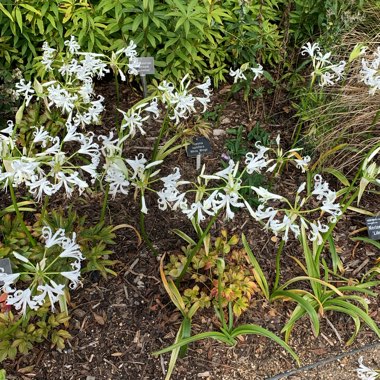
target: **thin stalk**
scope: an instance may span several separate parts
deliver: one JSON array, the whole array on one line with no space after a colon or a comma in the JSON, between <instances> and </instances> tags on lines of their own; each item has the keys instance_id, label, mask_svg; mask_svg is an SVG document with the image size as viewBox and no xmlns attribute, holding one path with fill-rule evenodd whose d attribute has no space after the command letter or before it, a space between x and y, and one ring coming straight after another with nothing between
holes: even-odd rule
<instances>
[{"instance_id":1,"label":"thin stalk","mask_svg":"<svg viewBox=\"0 0 380 380\"><path fill-rule=\"evenodd\" d=\"M278 288L280 277L280 262L281 256L285 242L285 240L281 240L281 242L278 248L276 255L276 273L273 291L274 291Z\"/></svg>"},{"instance_id":2,"label":"thin stalk","mask_svg":"<svg viewBox=\"0 0 380 380\"><path fill-rule=\"evenodd\" d=\"M145 214L142 212L140 212L140 229L141 235L144 241L152 252L154 256L158 256L158 251L154 248L153 244L149 238L146 232L145 223Z\"/></svg>"},{"instance_id":3,"label":"thin stalk","mask_svg":"<svg viewBox=\"0 0 380 380\"><path fill-rule=\"evenodd\" d=\"M224 315L224 313L222 305L222 294L221 296L222 290L222 280L223 272L218 274L218 304L220 317L222 325L225 330L228 330Z\"/></svg>"},{"instance_id":4,"label":"thin stalk","mask_svg":"<svg viewBox=\"0 0 380 380\"><path fill-rule=\"evenodd\" d=\"M151 161L155 161L157 156L158 150L158 148L163 136L166 131L168 123L169 117L167 113L166 115L161 128L158 136L155 141L153 149Z\"/></svg>"},{"instance_id":5,"label":"thin stalk","mask_svg":"<svg viewBox=\"0 0 380 380\"><path fill-rule=\"evenodd\" d=\"M101 212L100 221L101 223L105 223L104 222L107 206L108 197L109 193L110 185L108 184L106 188L106 189L103 200L102 208Z\"/></svg>"},{"instance_id":6,"label":"thin stalk","mask_svg":"<svg viewBox=\"0 0 380 380\"><path fill-rule=\"evenodd\" d=\"M115 88L116 96L116 108L119 109L120 107L120 93L118 77L117 73L114 77ZM115 113L115 117L116 125L120 124L119 123L119 116L118 112Z\"/></svg>"},{"instance_id":7,"label":"thin stalk","mask_svg":"<svg viewBox=\"0 0 380 380\"><path fill-rule=\"evenodd\" d=\"M41 211L41 215L40 219L42 220L44 219L47 207L48 206L49 198L48 196L45 196L43 206Z\"/></svg>"},{"instance_id":8,"label":"thin stalk","mask_svg":"<svg viewBox=\"0 0 380 380\"><path fill-rule=\"evenodd\" d=\"M26 235L32 247L36 247L36 242L30 233L25 224L22 216L19 210L13 186L11 185L10 184L9 188L12 201L16 214L17 217L22 229Z\"/></svg>"},{"instance_id":9,"label":"thin stalk","mask_svg":"<svg viewBox=\"0 0 380 380\"><path fill-rule=\"evenodd\" d=\"M186 274L189 266L194 256L199 250L203 243L204 239L210 230L212 226L215 222L218 216L219 216L220 210L212 217L212 218L203 232L196 245L190 252L189 256L188 256L185 264L179 276L176 280L176 285L178 286L181 281Z\"/></svg>"}]
</instances>

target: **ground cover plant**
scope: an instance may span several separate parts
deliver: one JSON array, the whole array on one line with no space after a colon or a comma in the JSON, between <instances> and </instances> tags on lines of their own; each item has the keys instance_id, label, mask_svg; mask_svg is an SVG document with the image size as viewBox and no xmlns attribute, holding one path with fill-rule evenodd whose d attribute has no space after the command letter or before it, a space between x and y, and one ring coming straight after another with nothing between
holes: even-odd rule
<instances>
[{"instance_id":1,"label":"ground cover plant","mask_svg":"<svg viewBox=\"0 0 380 380\"><path fill-rule=\"evenodd\" d=\"M0 6L3 42L8 44L2 64L9 70L16 59L27 68L22 78L18 71L4 81L5 91L12 95L0 133L0 183L1 187L0 258L11 263L11 272L0 266L0 359L12 373L12 360L28 356L46 344L63 354L72 348L76 291L86 295L88 284L117 277L128 253L112 253L122 231L152 256L151 275L136 274L135 289L144 289L144 277L154 279L162 291L151 311L162 310L174 316L170 339L153 345L149 355L163 358L163 379L174 378L185 356L211 339L228 347L237 347L251 335L254 343L264 337L295 366L301 363L299 350L291 345L296 328L308 324L316 340L330 328L341 342L351 346L364 330L380 339L379 317L370 305L377 303L380 270L377 241L362 235L364 228L353 229L350 242L373 254L350 270L341 245L341 224L351 218L375 217L380 179L380 143L377 138L378 109L371 104L371 121L363 133L360 151L352 140L353 126L333 131L334 109L368 116L367 102L358 102L350 108L343 102L352 84L372 98L379 94L379 47L362 41L346 52L348 62L334 58L333 52L324 51L321 42L309 40L294 49L304 61L298 72L308 77L305 86L292 91L302 97L294 104L297 121L290 131L267 128L271 118L259 116L259 107L278 92L281 70L294 65L280 50L286 21L293 43L315 33L332 14L322 13L329 1L311 8L321 16L300 29L301 15L311 10L301 2L264 2L258 7L252 2L183 2L179 1L101 2L34 2ZM212 137L228 131L232 137L217 147L216 159L205 159L197 170L184 160L185 152L196 136ZM125 83L138 85L139 57L155 53L158 72L145 98L138 94L124 100ZM236 98L247 115L245 125L223 120L223 113ZM356 160L348 171L333 160L343 148ZM221 81L229 81L225 101L214 104L213 98ZM283 313L276 329L265 321L266 306L272 316ZM112 97L100 96L101 80L111 83ZM113 215L115 204L130 211L120 219ZM330 137L327 146L306 138L313 131L317 141L325 139L326 130ZM169 220L158 238L153 224ZM105 325L107 317L91 311L97 324ZM335 9L334 17L355 8L346 7ZM264 245L261 237L270 242L267 257L263 256ZM90 205L94 211L82 214L80 208ZM280 19L283 8L289 11L288 19ZM359 377L368 370L360 361ZM323 107L332 96L337 105ZM327 120L326 124L316 124L316 117ZM76 29L80 20L85 26L80 32ZM164 244L168 235L176 244ZM316 155L311 148L314 142L319 147ZM310 110L314 104L323 105L315 111ZM131 264L125 276L134 271ZM281 65L275 73L272 65Z\"/></svg>"}]
</instances>

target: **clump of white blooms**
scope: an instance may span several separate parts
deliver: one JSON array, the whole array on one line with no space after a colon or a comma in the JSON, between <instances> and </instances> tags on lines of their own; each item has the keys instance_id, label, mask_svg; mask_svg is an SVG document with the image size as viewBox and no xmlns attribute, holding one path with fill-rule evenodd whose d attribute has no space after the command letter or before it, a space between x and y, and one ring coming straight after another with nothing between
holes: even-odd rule
<instances>
[{"instance_id":1,"label":"clump of white blooms","mask_svg":"<svg viewBox=\"0 0 380 380\"><path fill-rule=\"evenodd\" d=\"M307 230L310 241L314 241L318 244L322 244L322 234L328 231L328 225L321 222L321 214L329 214L328 222L334 222L341 213L340 206L336 199L336 192L330 189L328 184L319 174L314 177L314 189L309 195L305 194L306 182L300 185L295 195L294 205L284 196L272 193L263 187L248 186L242 185L242 177L246 171L247 174L278 171L284 163L291 162L304 173L311 157L301 157L297 151L300 149L294 149L284 152L280 146L280 136L276 138L277 148L269 148L256 143L258 152L254 153L250 152L246 154L245 166L239 173L239 164L230 159L227 168L212 174L205 174L205 167L203 167L201 173L193 184L193 188L183 192L179 191L179 186L190 184L186 181L181 181L180 170L176 167L174 173L160 179L164 184L163 188L157 193L159 208L163 210L170 208L174 210L179 209L191 219L199 223L208 217L224 211L227 219L234 219L236 209L247 209L251 216L258 221L265 223L265 228L272 231L276 235L282 235L283 240L287 241L291 230L296 238L300 235L301 225ZM241 193L241 190L248 187L257 194L261 204L255 212ZM307 208L308 204L312 202L312 198L320 203L317 207ZM269 153L274 154L275 158L270 158ZM190 200L189 195L196 193Z\"/></svg>"},{"instance_id":2,"label":"clump of white blooms","mask_svg":"<svg viewBox=\"0 0 380 380\"><path fill-rule=\"evenodd\" d=\"M83 258L79 245L76 242L76 235L74 232L70 238L66 236L64 229L59 229L54 232L48 225L42 228L42 236L44 240L44 249L42 258L37 264L27 257L15 252L11 253L19 263L20 272L10 274L4 273L2 268L0 268L0 283L2 283L0 289L8 295L6 302L8 305L13 306L24 315L29 309L36 310L47 301L49 301L52 311L55 311L55 304L59 301L65 299L65 289L68 283L71 289L75 289L78 285L80 281L81 262ZM28 287L24 289L18 289L16 286L17 282L21 277L24 281L26 277L30 283Z\"/></svg>"},{"instance_id":3,"label":"clump of white blooms","mask_svg":"<svg viewBox=\"0 0 380 380\"><path fill-rule=\"evenodd\" d=\"M371 153L364 161L362 167L362 177L360 181L359 188L357 203L359 204L362 196L367 186L371 183L380 186L380 165L377 164L375 158L379 155L380 147L375 148Z\"/></svg>"},{"instance_id":4,"label":"clump of white blooms","mask_svg":"<svg viewBox=\"0 0 380 380\"><path fill-rule=\"evenodd\" d=\"M159 169L153 172L150 170L163 162L160 160L149 163L142 153L138 154L134 159L127 159L122 157L122 153L123 139L114 138L112 130L108 136L99 136L99 139L103 141L101 151L105 159L104 168L104 180L109 186L109 193L114 199L118 193L127 195L132 187L135 192L135 199L140 191L141 203L141 212L146 213L148 212L145 200L145 192L149 187L151 180L159 173Z\"/></svg>"},{"instance_id":5,"label":"clump of white blooms","mask_svg":"<svg viewBox=\"0 0 380 380\"><path fill-rule=\"evenodd\" d=\"M123 133L125 129L129 132L125 135L126 138L130 137L133 138L136 134L137 130L143 135L147 134L143 128L143 122L149 119L150 115L153 114L155 119L157 119L159 115L158 101L156 96L150 102L146 102L140 103L132 107L126 112L122 110L117 110L123 114L123 119L120 128Z\"/></svg>"},{"instance_id":6,"label":"clump of white blooms","mask_svg":"<svg viewBox=\"0 0 380 380\"><path fill-rule=\"evenodd\" d=\"M371 60L362 59L362 68L360 72L361 76L362 76L362 80L365 84L369 86L369 94L374 95L376 91L380 89L380 47L375 51Z\"/></svg>"},{"instance_id":7,"label":"clump of white blooms","mask_svg":"<svg viewBox=\"0 0 380 380\"><path fill-rule=\"evenodd\" d=\"M264 72L263 69L262 65L258 64L256 65L258 66L249 67L249 63L244 63L246 64L241 65L241 67L234 70L231 67L230 70L229 75L234 78L234 83L237 83L240 79L242 80L246 80L247 78L245 74L244 73L249 70L251 70L252 71L254 75L253 80L255 80L261 76L262 76Z\"/></svg>"},{"instance_id":8,"label":"clump of white blooms","mask_svg":"<svg viewBox=\"0 0 380 380\"><path fill-rule=\"evenodd\" d=\"M322 88L324 86L335 85L344 75L345 70L347 62L343 60L338 63L332 63L330 59L331 59L332 52L323 53L320 48L318 43L308 43L302 47L301 54L303 55L307 54L311 57L314 70L312 73L312 84L316 78L319 77L319 84Z\"/></svg>"},{"instance_id":9,"label":"clump of white blooms","mask_svg":"<svg viewBox=\"0 0 380 380\"><path fill-rule=\"evenodd\" d=\"M68 122L82 126L100 122L100 116L104 109L102 96L95 94L93 81L95 77L99 79L110 72L108 65L112 68L116 74L120 75L122 80L126 79L122 69L126 68L130 74L136 75L138 69L136 46L132 41L127 48L121 49L112 55L110 60L106 55L84 52L80 52L80 46L72 35L70 40L65 41L67 52L59 53L45 42L43 46L43 55L40 63L46 71L52 74L54 79L48 82L41 84L35 81L35 85L22 79L16 85L16 91L18 95L23 97L27 107L33 97L47 99L46 103L49 108L54 107L60 109L67 117ZM129 59L129 63L123 63L123 58Z\"/></svg>"},{"instance_id":10,"label":"clump of white blooms","mask_svg":"<svg viewBox=\"0 0 380 380\"><path fill-rule=\"evenodd\" d=\"M179 89L176 89L173 83L164 81L157 87L160 92L160 97L162 102L168 110L170 119L175 121L175 124L179 124L182 119L187 119L191 114L196 112L196 102L200 103L203 107L202 112L205 112L211 96L211 81L209 77L207 77L204 83L189 89L191 81L186 74L185 77L181 80ZM203 97L191 94L197 90L202 90L204 95Z\"/></svg>"},{"instance_id":11,"label":"clump of white blooms","mask_svg":"<svg viewBox=\"0 0 380 380\"><path fill-rule=\"evenodd\" d=\"M356 369L357 374L359 379L364 380L373 380L380 379L380 371L371 369L363 364L363 357L360 357L358 361L359 363L359 368Z\"/></svg>"},{"instance_id":12,"label":"clump of white blooms","mask_svg":"<svg viewBox=\"0 0 380 380\"><path fill-rule=\"evenodd\" d=\"M49 196L63 190L69 198L76 188L80 194L89 186L87 176L91 176L91 182L95 181L98 176L97 171L101 153L92 133L83 134L77 131L77 127L68 121L66 125L66 134L62 139L58 136L53 137L42 126L38 128L34 127L33 138L30 142L28 149L19 147L17 143L18 137L14 130L13 122L9 121L7 129L0 131L0 184L5 189L9 186L17 187L24 185L39 202L45 194ZM72 150L73 144L77 145L76 150Z\"/></svg>"}]
</instances>

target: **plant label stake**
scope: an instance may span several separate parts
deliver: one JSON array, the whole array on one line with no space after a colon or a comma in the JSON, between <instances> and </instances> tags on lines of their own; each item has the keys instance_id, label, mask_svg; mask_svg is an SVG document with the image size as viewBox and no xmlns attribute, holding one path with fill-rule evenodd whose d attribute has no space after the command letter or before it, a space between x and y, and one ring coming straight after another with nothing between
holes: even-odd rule
<instances>
[{"instance_id":1,"label":"plant label stake","mask_svg":"<svg viewBox=\"0 0 380 380\"><path fill-rule=\"evenodd\" d=\"M201 167L201 156L212 152L210 141L206 138L202 136L198 136L200 137L195 137L192 142L192 143L187 146L186 150L188 157L196 157L196 170L199 171Z\"/></svg>"},{"instance_id":2,"label":"plant label stake","mask_svg":"<svg viewBox=\"0 0 380 380\"><path fill-rule=\"evenodd\" d=\"M146 75L155 74L154 59L153 57L137 57L136 59L139 64L139 66L137 69L139 73L141 80L142 80L144 97L145 99L147 96L147 88Z\"/></svg>"},{"instance_id":3,"label":"plant label stake","mask_svg":"<svg viewBox=\"0 0 380 380\"><path fill-rule=\"evenodd\" d=\"M366 222L368 229L368 235L370 239L376 240L380 240L380 216L376 216L378 217L374 217L366 218Z\"/></svg>"},{"instance_id":4,"label":"plant label stake","mask_svg":"<svg viewBox=\"0 0 380 380\"><path fill-rule=\"evenodd\" d=\"M7 258L4 259L0 259L0 273L12 274L11 261ZM0 286L4 285L3 284L2 280L1 282L0 280Z\"/></svg>"}]
</instances>

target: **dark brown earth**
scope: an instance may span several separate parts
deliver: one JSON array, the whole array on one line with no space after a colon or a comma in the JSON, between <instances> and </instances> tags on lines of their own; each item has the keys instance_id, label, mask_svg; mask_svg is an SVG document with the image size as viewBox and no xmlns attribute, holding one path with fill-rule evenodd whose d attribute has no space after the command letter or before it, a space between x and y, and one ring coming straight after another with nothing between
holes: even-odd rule
<instances>
[{"instance_id":1,"label":"dark brown earth","mask_svg":"<svg viewBox=\"0 0 380 380\"><path fill-rule=\"evenodd\" d=\"M51 350L48 344L37 346L30 354L4 364L9 379L68 379L99 380L103 379L150 380L164 379L170 354L154 358L151 353L172 344L182 319L161 285L159 270L159 258L154 257L144 244L138 245L135 233L128 228L117 232L117 244L111 247L119 264L114 268L118 276L104 279L95 273L84 276L83 287L72 294L72 318L69 330L73 337L62 352ZM191 344L187 357L178 361L172 380L228 380L237 379L250 380L277 379L276 375L297 368L296 364L283 349L264 337L253 336L240 339L237 345L231 348L208 340ZM380 341L372 331L364 327L352 347L344 346L353 331L353 322L342 314L326 314L321 323L321 334L317 338L313 336L309 320L305 317L297 324L289 343L300 357L302 365L312 364L377 342L379 346L351 354L338 360L292 375L289 379L356 379L357 358L363 355L365 364L373 368L380 368ZM269 132L273 139L280 131L285 144L290 141L292 130L288 104L277 101L272 110L272 102L251 104L251 115L247 114L246 104L238 96L229 101L215 128L219 133L210 134L214 152L202 160L210 170L219 167L222 153L226 152L225 144L227 128L243 125L249 130L260 120L262 128ZM335 233L335 241L345 268L345 276L358 280L371 267L380 254L373 246L351 242L350 236L364 233L355 231L365 226L365 216L349 211L339 224ZM217 222L213 230L215 234L225 226L229 234L245 232L254 253L270 281L274 280L274 258L278 242L242 212L232 223ZM177 214L157 210L153 198L148 198L147 232L160 254L178 251L182 242L170 229L179 228L191 235L192 225ZM274 302L270 304L258 294L253 300L250 309L240 318L239 323L255 323L268 329L279 335L294 306L291 302ZM130 197L110 201L107 216L113 225L128 223L138 228L137 209ZM288 243L281 261L283 279L288 279L301 273L290 257L300 255L298 244L294 239ZM164 164L163 173L180 164L184 178L195 179L195 161L186 157L183 149ZM219 329L212 310L199 312L193 321L193 333ZM101 86L97 92L108 95L108 113L101 128L103 133L114 123L112 89ZM130 156L152 146L152 136L157 135L152 126L146 137L135 140L130 152ZM95 220L100 213L101 201L78 205L79 212ZM290 169L282 181L274 184L276 189L285 190L299 180ZM121 109L125 108L140 95L123 86ZM369 305L371 317L380 325L380 300L372 298ZM361 206L375 213L380 211L380 200L368 197ZM224 87L214 99L214 105L222 103L229 89ZM269 109L275 117L268 118Z\"/></svg>"}]
</instances>

